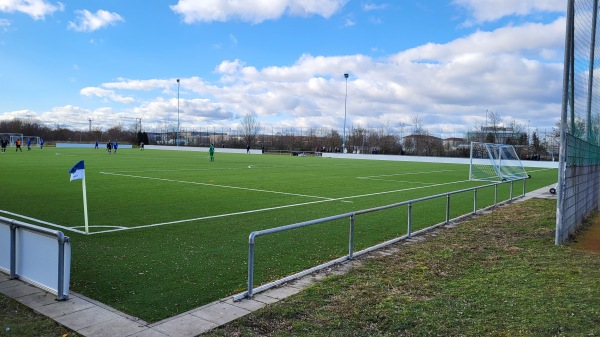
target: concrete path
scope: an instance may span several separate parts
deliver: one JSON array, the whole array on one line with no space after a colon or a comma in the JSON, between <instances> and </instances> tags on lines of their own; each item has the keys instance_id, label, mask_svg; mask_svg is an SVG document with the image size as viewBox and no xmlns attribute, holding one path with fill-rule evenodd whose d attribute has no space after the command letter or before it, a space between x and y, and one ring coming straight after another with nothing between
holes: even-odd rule
<instances>
[{"instance_id":1,"label":"concrete path","mask_svg":"<svg viewBox=\"0 0 600 337\"><path fill-rule=\"evenodd\" d=\"M37 312L47 316L82 335L89 337L113 336L160 337L178 337L197 336L214 328L248 314L265 306L297 293L308 286L326 277L327 273L319 273L307 276L279 287L255 295L253 299L233 302L232 298L226 298L161 321L150 324L140 319L127 315L101 303L72 292L67 301L56 301L56 296L18 280L10 280L8 275L0 272L0 292L28 306ZM534 198L557 198L549 192L549 186L529 193L524 197L514 201L518 202ZM334 269L330 274L342 274L361 262L354 260L342 264ZM412 241L421 239L414 237Z\"/></svg>"}]
</instances>

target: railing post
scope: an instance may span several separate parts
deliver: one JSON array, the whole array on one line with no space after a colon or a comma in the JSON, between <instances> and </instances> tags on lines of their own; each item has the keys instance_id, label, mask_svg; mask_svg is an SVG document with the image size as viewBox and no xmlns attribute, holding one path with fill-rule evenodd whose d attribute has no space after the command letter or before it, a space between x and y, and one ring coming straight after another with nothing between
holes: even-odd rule
<instances>
[{"instance_id":1,"label":"railing post","mask_svg":"<svg viewBox=\"0 0 600 337\"><path fill-rule=\"evenodd\" d=\"M513 182L515 181L511 181L510 184L510 199L508 200L512 201L513 199Z\"/></svg>"},{"instance_id":2,"label":"railing post","mask_svg":"<svg viewBox=\"0 0 600 337\"><path fill-rule=\"evenodd\" d=\"M446 224L449 224L450 214L450 194L447 194L446 197Z\"/></svg>"},{"instance_id":3,"label":"railing post","mask_svg":"<svg viewBox=\"0 0 600 337\"><path fill-rule=\"evenodd\" d=\"M525 196L526 192L526 181L528 180L524 179L523 180L523 192L522 196Z\"/></svg>"},{"instance_id":4,"label":"railing post","mask_svg":"<svg viewBox=\"0 0 600 337\"><path fill-rule=\"evenodd\" d=\"M355 213L352 213L350 217L350 224L349 243L349 248L348 259L353 259L354 241L354 233L355 217Z\"/></svg>"},{"instance_id":5,"label":"railing post","mask_svg":"<svg viewBox=\"0 0 600 337\"><path fill-rule=\"evenodd\" d=\"M477 212L477 190L475 187L474 191L473 208L473 214L476 214Z\"/></svg>"},{"instance_id":6,"label":"railing post","mask_svg":"<svg viewBox=\"0 0 600 337\"><path fill-rule=\"evenodd\" d=\"M16 273L16 234L17 226L11 223L10 228L10 279L15 279L18 277Z\"/></svg>"},{"instance_id":7,"label":"railing post","mask_svg":"<svg viewBox=\"0 0 600 337\"><path fill-rule=\"evenodd\" d=\"M408 216L407 233L407 237L411 237L412 216L412 203L411 201L408 205Z\"/></svg>"},{"instance_id":8,"label":"railing post","mask_svg":"<svg viewBox=\"0 0 600 337\"><path fill-rule=\"evenodd\" d=\"M58 230L57 234L58 244L58 275L57 296L57 300L61 301L65 300L69 297L64 295L64 270L65 266L64 262L65 250L65 244L66 240L64 234Z\"/></svg>"},{"instance_id":9,"label":"railing post","mask_svg":"<svg viewBox=\"0 0 600 337\"><path fill-rule=\"evenodd\" d=\"M253 281L254 259L254 248L255 236L255 232L252 232L249 237L249 244L248 265L248 285L247 296L249 299L252 298L253 294Z\"/></svg>"}]
</instances>

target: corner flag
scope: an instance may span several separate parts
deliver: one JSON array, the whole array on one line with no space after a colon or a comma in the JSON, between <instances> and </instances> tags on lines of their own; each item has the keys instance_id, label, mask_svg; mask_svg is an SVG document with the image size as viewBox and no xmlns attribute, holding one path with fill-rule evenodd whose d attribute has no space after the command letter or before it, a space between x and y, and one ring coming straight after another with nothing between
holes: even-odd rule
<instances>
[{"instance_id":1,"label":"corner flag","mask_svg":"<svg viewBox=\"0 0 600 337\"><path fill-rule=\"evenodd\" d=\"M84 215L85 233L89 235L88 222L87 199L86 191L85 176L84 161L82 160L77 163L69 170L70 175L70 181L77 180L82 180L83 199L84 207Z\"/></svg>"},{"instance_id":2,"label":"corner flag","mask_svg":"<svg viewBox=\"0 0 600 337\"><path fill-rule=\"evenodd\" d=\"M85 177L84 161L82 160L81 160L72 167L69 171L71 175L70 177L70 181L81 179L84 179Z\"/></svg>"}]
</instances>

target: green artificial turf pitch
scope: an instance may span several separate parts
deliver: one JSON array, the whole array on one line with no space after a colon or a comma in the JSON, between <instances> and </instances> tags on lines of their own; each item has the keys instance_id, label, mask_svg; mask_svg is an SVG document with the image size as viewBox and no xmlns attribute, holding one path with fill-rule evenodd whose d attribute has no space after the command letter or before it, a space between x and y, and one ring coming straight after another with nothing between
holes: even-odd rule
<instances>
[{"instance_id":1,"label":"green artificial turf pitch","mask_svg":"<svg viewBox=\"0 0 600 337\"><path fill-rule=\"evenodd\" d=\"M72 239L71 289L144 320L154 322L246 290L248 235L253 231L396 203L403 201L486 184L468 180L468 165L241 154L216 153L213 163L205 152L123 149L109 156L104 150L85 149L46 148L16 153L10 151L0 154L0 190L2 198L0 215L59 230ZM258 238L255 259L255 286L348 254L348 220L340 220ZM355 251L406 234L407 227L407 206L357 216L355 223ZM412 231L444 221L446 197L412 205ZM80 180L69 182L69 169L80 160L85 160L90 235L82 234L84 227L82 185ZM527 169L532 177L526 184L528 191L556 183L556 169ZM473 211L473 191L451 196L451 218ZM494 203L494 188L478 190L477 207L482 208ZM498 187L498 200L508 200L510 183ZM523 184L515 181L513 195L521 195Z\"/></svg>"}]
</instances>

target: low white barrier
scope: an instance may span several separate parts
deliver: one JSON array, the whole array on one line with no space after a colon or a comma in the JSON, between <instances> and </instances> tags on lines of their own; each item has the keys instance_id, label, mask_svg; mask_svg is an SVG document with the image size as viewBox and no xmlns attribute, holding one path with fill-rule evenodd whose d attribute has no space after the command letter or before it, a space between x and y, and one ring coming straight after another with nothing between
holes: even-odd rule
<instances>
[{"instance_id":1,"label":"low white barrier","mask_svg":"<svg viewBox=\"0 0 600 337\"><path fill-rule=\"evenodd\" d=\"M94 148L96 144L92 143L56 143L56 147L59 148ZM133 147L132 145L128 144L119 144L117 149L132 149ZM99 143L98 147L100 148L98 149L106 149L106 143Z\"/></svg>"},{"instance_id":2,"label":"low white barrier","mask_svg":"<svg viewBox=\"0 0 600 337\"><path fill-rule=\"evenodd\" d=\"M71 251L70 239L61 232L29 224L0 216L0 270L9 274L11 279L19 279L56 295L58 300L66 300L69 294Z\"/></svg>"}]
</instances>

